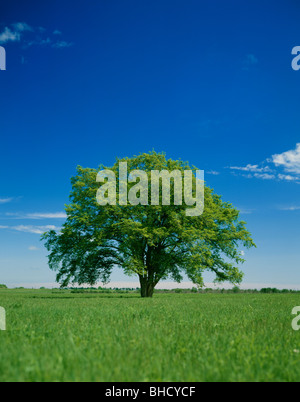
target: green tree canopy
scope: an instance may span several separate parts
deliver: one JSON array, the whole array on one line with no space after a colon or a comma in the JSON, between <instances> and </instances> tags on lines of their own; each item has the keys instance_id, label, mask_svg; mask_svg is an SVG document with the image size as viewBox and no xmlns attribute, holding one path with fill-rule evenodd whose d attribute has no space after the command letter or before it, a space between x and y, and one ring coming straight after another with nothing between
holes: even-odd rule
<instances>
[{"instance_id":1,"label":"green tree canopy","mask_svg":"<svg viewBox=\"0 0 300 402\"><path fill-rule=\"evenodd\" d=\"M57 280L63 286L73 283L94 285L98 281L107 282L114 267L120 267L129 275L137 275L140 281L142 297L152 297L154 288L160 280L170 278L180 283L184 273L195 285L203 286L203 271L208 270L214 272L216 282L228 281L238 285L242 280L243 274L236 265L244 262L240 250L241 246L248 248L255 246L250 234L246 229L245 222L239 220L239 211L229 203L222 201L221 197L205 185L205 206L203 214L199 216L186 216L186 205L138 205L99 205L96 198L97 191L100 187L96 180L98 172L104 169L112 170L118 180L119 162L127 162L129 172L138 169L145 171L150 178L150 170L191 170L189 164L180 160L166 159L165 153L152 152L129 158L117 159L115 164L109 168L101 166L97 169L78 167L76 176L71 179L72 189L70 197L70 204L66 206L67 219L59 233L52 230L42 235L49 253L49 267L57 272ZM129 191L133 183L127 185Z\"/></svg>"}]
</instances>

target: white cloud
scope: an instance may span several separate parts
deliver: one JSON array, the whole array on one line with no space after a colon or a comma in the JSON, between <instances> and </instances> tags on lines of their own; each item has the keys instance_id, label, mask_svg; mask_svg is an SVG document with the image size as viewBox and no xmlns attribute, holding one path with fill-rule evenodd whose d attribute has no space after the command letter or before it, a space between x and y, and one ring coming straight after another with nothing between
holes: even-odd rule
<instances>
[{"instance_id":1,"label":"white cloud","mask_svg":"<svg viewBox=\"0 0 300 402\"><path fill-rule=\"evenodd\" d=\"M248 174L243 174L242 176L250 179L252 178L256 178L264 180L274 180L289 181L289 182L293 181L300 182L300 179L297 177L289 175L279 174L259 173L250 173Z\"/></svg>"},{"instance_id":2,"label":"white cloud","mask_svg":"<svg viewBox=\"0 0 300 402\"><path fill-rule=\"evenodd\" d=\"M22 22L20 22L12 24L12 28L13 27L15 31L20 32L29 31L33 31L33 28L31 27L26 23Z\"/></svg>"},{"instance_id":3,"label":"white cloud","mask_svg":"<svg viewBox=\"0 0 300 402\"><path fill-rule=\"evenodd\" d=\"M11 24L11 27L5 27L3 32L1 33L0 34L0 44L4 44L8 42L19 42L21 39L21 34L24 32L29 31L33 31L33 28L28 25L27 23L23 22L19 22Z\"/></svg>"},{"instance_id":4,"label":"white cloud","mask_svg":"<svg viewBox=\"0 0 300 402\"><path fill-rule=\"evenodd\" d=\"M294 182L300 184L300 177L298 176L300 173L300 143L296 143L296 149L287 151L281 154L274 154L271 158L267 159L260 164L254 164L256 165L249 164L245 166L235 166L229 167L235 175L239 172L248 172L248 174L241 175L248 178L256 178L264 180L276 180L281 181ZM279 168L283 168L284 172L276 171L275 167ZM272 163L276 166L272 168L265 163Z\"/></svg>"},{"instance_id":5,"label":"white cloud","mask_svg":"<svg viewBox=\"0 0 300 402\"><path fill-rule=\"evenodd\" d=\"M47 231L52 230L58 230L60 229L53 225L40 226L36 226L28 225L29 226L22 225L18 225L20 226L15 226L11 228L17 231L29 233L38 234L42 234Z\"/></svg>"},{"instance_id":6,"label":"white cloud","mask_svg":"<svg viewBox=\"0 0 300 402\"><path fill-rule=\"evenodd\" d=\"M26 225L19 225L17 226L0 226L0 229L8 229L21 232L36 234L42 234L50 230L54 230L57 231L61 229L53 225L40 226Z\"/></svg>"},{"instance_id":7,"label":"white cloud","mask_svg":"<svg viewBox=\"0 0 300 402\"><path fill-rule=\"evenodd\" d=\"M230 167L231 170L235 170L251 172L261 173L264 172L272 172L272 170L267 166L258 167L260 166L258 165L254 165L248 164L247 166L241 167L236 166Z\"/></svg>"},{"instance_id":8,"label":"white cloud","mask_svg":"<svg viewBox=\"0 0 300 402\"><path fill-rule=\"evenodd\" d=\"M206 174L217 175L221 174L220 173L216 171L207 171Z\"/></svg>"},{"instance_id":9,"label":"white cloud","mask_svg":"<svg viewBox=\"0 0 300 402\"><path fill-rule=\"evenodd\" d=\"M0 198L0 204L3 204L11 202L13 199L14 198Z\"/></svg>"},{"instance_id":10,"label":"white cloud","mask_svg":"<svg viewBox=\"0 0 300 402\"><path fill-rule=\"evenodd\" d=\"M34 40L28 42L25 44L29 47L34 46L44 46L51 45L52 41L51 39L47 37L48 38L38 38Z\"/></svg>"},{"instance_id":11,"label":"white cloud","mask_svg":"<svg viewBox=\"0 0 300 402\"><path fill-rule=\"evenodd\" d=\"M23 47L40 46L50 46L53 48L61 49L73 46L73 43L62 40L57 41L57 36L62 34L59 30L55 30L52 34L48 35L46 29L42 27L32 27L24 22L17 22L5 27L3 32L0 32L0 44L4 44L10 42L22 42L25 46ZM32 35L28 35L29 32Z\"/></svg>"},{"instance_id":12,"label":"white cloud","mask_svg":"<svg viewBox=\"0 0 300 402\"><path fill-rule=\"evenodd\" d=\"M32 251L36 251L40 249L35 246L30 246L29 245L28 250Z\"/></svg>"},{"instance_id":13,"label":"white cloud","mask_svg":"<svg viewBox=\"0 0 300 402\"><path fill-rule=\"evenodd\" d=\"M265 180L272 180L276 178L276 176L272 174L264 173L256 173L253 175L256 179L257 178Z\"/></svg>"},{"instance_id":14,"label":"white cloud","mask_svg":"<svg viewBox=\"0 0 300 402\"><path fill-rule=\"evenodd\" d=\"M281 207L280 209L283 211L296 211L300 210L300 206L290 206L288 207Z\"/></svg>"},{"instance_id":15,"label":"white cloud","mask_svg":"<svg viewBox=\"0 0 300 402\"><path fill-rule=\"evenodd\" d=\"M52 46L54 48L59 48L57 49L66 48L73 46L73 43L64 41L59 41L55 42Z\"/></svg>"},{"instance_id":16,"label":"white cloud","mask_svg":"<svg viewBox=\"0 0 300 402\"><path fill-rule=\"evenodd\" d=\"M251 214L255 211L253 209L237 208L241 214Z\"/></svg>"},{"instance_id":17,"label":"white cloud","mask_svg":"<svg viewBox=\"0 0 300 402\"><path fill-rule=\"evenodd\" d=\"M299 178L294 176L282 174L278 174L278 178L281 180L292 181L298 181L299 179Z\"/></svg>"},{"instance_id":18,"label":"white cloud","mask_svg":"<svg viewBox=\"0 0 300 402\"><path fill-rule=\"evenodd\" d=\"M296 143L296 149L287 151L281 154L276 154L272 156L272 161L278 168L278 166L282 167L288 172L293 173L300 174L300 143Z\"/></svg>"},{"instance_id":19,"label":"white cloud","mask_svg":"<svg viewBox=\"0 0 300 402\"><path fill-rule=\"evenodd\" d=\"M264 180L272 180L276 179L276 175L267 173L250 173L246 174L241 174L241 176L249 179L256 178ZM235 175L237 174L235 173L234 173Z\"/></svg>"},{"instance_id":20,"label":"white cloud","mask_svg":"<svg viewBox=\"0 0 300 402\"><path fill-rule=\"evenodd\" d=\"M67 217L66 213L62 212L58 212L56 213L37 213L27 214L27 218L34 219L64 219Z\"/></svg>"},{"instance_id":21,"label":"white cloud","mask_svg":"<svg viewBox=\"0 0 300 402\"><path fill-rule=\"evenodd\" d=\"M52 213L46 212L44 213L29 213L25 214L17 213L8 213L5 215L11 217L14 219L65 219L67 216L65 212L60 212Z\"/></svg>"},{"instance_id":22,"label":"white cloud","mask_svg":"<svg viewBox=\"0 0 300 402\"><path fill-rule=\"evenodd\" d=\"M13 42L20 41L21 36L19 32L15 31L13 31L7 27L6 26L4 30L1 34L0 32L0 44L4 44L8 42Z\"/></svg>"}]
</instances>

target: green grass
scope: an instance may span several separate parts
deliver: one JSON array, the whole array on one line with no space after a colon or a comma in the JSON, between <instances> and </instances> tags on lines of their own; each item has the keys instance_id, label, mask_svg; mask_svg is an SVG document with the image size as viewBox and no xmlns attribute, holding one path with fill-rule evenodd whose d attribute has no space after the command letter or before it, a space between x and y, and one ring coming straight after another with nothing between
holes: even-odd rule
<instances>
[{"instance_id":1,"label":"green grass","mask_svg":"<svg viewBox=\"0 0 300 402\"><path fill-rule=\"evenodd\" d=\"M0 290L0 305L6 309L7 319L7 331L0 331L0 381L189 381L300 381L300 333L291 329L292 308L300 304L299 294L158 294L152 299L142 299L136 294L113 295L105 294L73 294L68 291L34 290Z\"/></svg>"}]
</instances>

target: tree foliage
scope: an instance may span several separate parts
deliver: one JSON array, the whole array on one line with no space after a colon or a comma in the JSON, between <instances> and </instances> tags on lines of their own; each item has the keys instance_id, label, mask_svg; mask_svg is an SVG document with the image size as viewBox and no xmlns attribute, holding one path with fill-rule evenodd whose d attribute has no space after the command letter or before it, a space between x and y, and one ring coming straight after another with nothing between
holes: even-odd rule
<instances>
[{"instance_id":1,"label":"tree foliage","mask_svg":"<svg viewBox=\"0 0 300 402\"><path fill-rule=\"evenodd\" d=\"M100 206L95 197L100 184L96 182L97 173L104 169L112 169L118 179L119 161L127 162L129 171L140 169L146 171L149 176L152 170L166 170L171 171L178 169L182 171L191 169L186 161L166 159L165 154L152 152L129 158L117 159L115 164L109 168L101 166L97 169L78 167L76 176L71 179L72 189L70 197L70 204L66 206L67 219L59 233L52 230L42 235L49 253L49 268L58 271L57 280L63 286L73 283L94 285L97 281L108 282L113 268L117 266L123 268L127 275L138 275L141 286L141 296L151 298L155 286L161 280L169 278L181 282L184 273L195 285L203 286L203 271L208 270L214 272L217 282L229 281L234 284L240 284L243 276L237 265L244 262L240 250L241 245L247 248L255 246L250 234L246 229L245 223L239 219L239 211L229 203L223 201L210 187L205 186L205 204L204 213L199 216L186 216L186 205L159 205L155 206L131 205L112 205Z\"/></svg>"}]
</instances>

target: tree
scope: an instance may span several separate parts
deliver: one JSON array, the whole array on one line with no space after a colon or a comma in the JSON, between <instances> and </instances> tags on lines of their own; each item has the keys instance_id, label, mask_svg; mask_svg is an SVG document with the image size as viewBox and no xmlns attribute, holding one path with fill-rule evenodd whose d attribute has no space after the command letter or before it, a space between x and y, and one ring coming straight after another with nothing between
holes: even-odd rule
<instances>
[{"instance_id":1,"label":"tree","mask_svg":"<svg viewBox=\"0 0 300 402\"><path fill-rule=\"evenodd\" d=\"M76 176L71 179L72 189L70 196L70 204L66 206L67 219L59 233L52 230L42 236L49 254L49 265L51 269L58 271L57 280L64 287L71 283L94 285L97 281L108 282L112 269L117 266L123 268L126 274L139 276L142 297L152 297L155 286L161 280L170 278L180 283L184 273L195 285L203 286L203 271L209 270L215 273L216 282L228 281L236 285L242 281L243 274L236 265L244 262L239 246L249 247L255 246L250 234L245 227L245 222L239 220L239 211L205 185L205 206L203 214L198 216L186 216L186 205L174 205L174 183L171 181L171 205L119 205L121 204L100 206L95 197L100 186L96 181L98 172L108 168L101 166L97 169L78 167ZM151 170L183 171L191 169L188 163L180 160L167 160L164 153L152 152L130 158L118 159L111 169L118 179L119 169L119 162L127 162L129 171L136 169L146 171L149 178ZM133 187L134 183L128 183L128 192ZM117 190L117 202L121 195Z\"/></svg>"}]
</instances>

